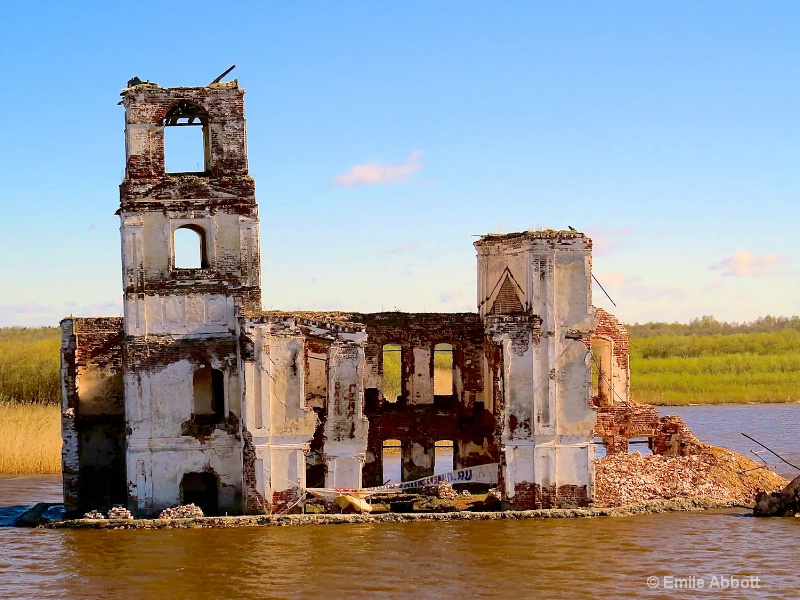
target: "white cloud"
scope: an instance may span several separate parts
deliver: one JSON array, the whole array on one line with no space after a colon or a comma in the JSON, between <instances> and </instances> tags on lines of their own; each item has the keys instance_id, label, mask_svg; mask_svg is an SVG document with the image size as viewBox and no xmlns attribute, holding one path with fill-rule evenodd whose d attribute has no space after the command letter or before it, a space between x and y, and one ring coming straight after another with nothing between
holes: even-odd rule
<instances>
[{"instance_id":1,"label":"white cloud","mask_svg":"<svg viewBox=\"0 0 800 600\"><path fill-rule=\"evenodd\" d=\"M411 175L420 169L422 165L418 158L422 155L422 151L414 151L406 160L399 163L384 165L386 164L368 163L355 166L347 172L333 179L334 185L347 187L356 185L392 183L403 179Z\"/></svg>"},{"instance_id":2,"label":"white cloud","mask_svg":"<svg viewBox=\"0 0 800 600\"><path fill-rule=\"evenodd\" d=\"M597 276L598 280L607 291L615 291L611 295L615 302L625 298L651 301L664 299L675 300L681 300L684 296L684 292L677 288L666 286L656 286L646 285L641 276L627 277L617 271ZM603 294L601 289L595 293Z\"/></svg>"},{"instance_id":3,"label":"white cloud","mask_svg":"<svg viewBox=\"0 0 800 600\"><path fill-rule=\"evenodd\" d=\"M724 277L766 277L772 275L776 267L779 267L789 263L789 259L775 254L756 255L742 249L741 251L714 264L709 267L713 270L721 270Z\"/></svg>"},{"instance_id":4,"label":"white cloud","mask_svg":"<svg viewBox=\"0 0 800 600\"><path fill-rule=\"evenodd\" d=\"M386 251L382 254L391 254L404 252L417 250L418 246L416 243L406 243Z\"/></svg>"}]
</instances>

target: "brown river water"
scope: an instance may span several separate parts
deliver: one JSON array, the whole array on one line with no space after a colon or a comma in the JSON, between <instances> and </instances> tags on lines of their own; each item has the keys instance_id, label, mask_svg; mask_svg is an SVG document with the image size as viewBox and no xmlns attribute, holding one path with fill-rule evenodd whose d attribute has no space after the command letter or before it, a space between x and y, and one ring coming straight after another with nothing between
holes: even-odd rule
<instances>
[{"instance_id":1,"label":"brown river water","mask_svg":"<svg viewBox=\"0 0 800 600\"><path fill-rule=\"evenodd\" d=\"M800 518L755 519L742 509L616 518L310 526L196 530L56 530L0 528L0 599L75 599L226 598L247 599L329 597L366 598L540 598L544 599L623 598L800 598ZM662 414L679 413L704 441L728 445L746 454L756 446L738 434L744 430L794 462L800 462L796 432L800 431L800 405L662 408ZM59 476L0 476L0 523L37 501L59 501ZM778 471L790 477L794 470L784 464Z\"/></svg>"}]
</instances>

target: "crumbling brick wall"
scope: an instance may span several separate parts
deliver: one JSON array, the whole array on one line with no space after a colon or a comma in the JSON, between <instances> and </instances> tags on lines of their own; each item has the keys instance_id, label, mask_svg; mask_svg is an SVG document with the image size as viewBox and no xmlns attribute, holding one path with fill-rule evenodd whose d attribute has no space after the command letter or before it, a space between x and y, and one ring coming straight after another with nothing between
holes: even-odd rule
<instances>
[{"instance_id":1,"label":"crumbling brick wall","mask_svg":"<svg viewBox=\"0 0 800 600\"><path fill-rule=\"evenodd\" d=\"M61 368L64 395L62 401L62 435L63 439L62 462L65 506L71 515L93 508L110 508L113 503L124 503L126 498L124 447L124 411L122 367L123 318L69 318L61 321L62 333Z\"/></svg>"},{"instance_id":2,"label":"crumbling brick wall","mask_svg":"<svg viewBox=\"0 0 800 600\"><path fill-rule=\"evenodd\" d=\"M361 331L366 333L364 374L365 396L363 411L369 425L366 458L362 473L364 486L381 485L383 473L383 443L387 440L400 440L404 447L403 462L404 479L408 480L432 474L436 441L451 439L454 443L454 461L457 468L497 462L499 453L496 438L497 422L491 403L491 392L484 388L484 350L486 342L482 320L474 313L439 314L435 313L362 313L286 312L273 311L246 315L250 323L271 323L274 332L276 327L296 327L305 334L306 401L319 417L309 453L313 463L307 470L307 480L319 484L324 475L316 458L323 453L326 441L323 431L334 431L325 425L330 417L325 399L329 391L325 388L328 368L326 356L333 338ZM403 348L402 363L403 390L397 402L385 401L382 394L383 348L387 344L398 344ZM453 349L453 395L433 394L434 349L438 343L451 344ZM427 378L429 396L412 398L413 380ZM415 464L413 455L421 449L427 456L426 464ZM426 364L417 364L420 356L426 357ZM347 431L354 431L348 424Z\"/></svg>"}]
</instances>

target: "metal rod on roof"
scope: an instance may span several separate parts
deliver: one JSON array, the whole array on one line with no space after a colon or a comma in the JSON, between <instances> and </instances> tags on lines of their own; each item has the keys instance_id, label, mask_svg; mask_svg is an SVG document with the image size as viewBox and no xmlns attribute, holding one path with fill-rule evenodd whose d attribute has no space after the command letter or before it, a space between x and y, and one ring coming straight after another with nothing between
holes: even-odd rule
<instances>
[{"instance_id":1,"label":"metal rod on roof","mask_svg":"<svg viewBox=\"0 0 800 600\"><path fill-rule=\"evenodd\" d=\"M232 71L236 66L236 64L234 64L230 67L211 82L209 85L212 85L220 82L222 79L224 77Z\"/></svg>"},{"instance_id":2,"label":"metal rod on roof","mask_svg":"<svg viewBox=\"0 0 800 600\"><path fill-rule=\"evenodd\" d=\"M596 283L597 283L600 288L616 308L616 304L605 289L603 287L597 279L593 273L592 277Z\"/></svg>"}]
</instances>

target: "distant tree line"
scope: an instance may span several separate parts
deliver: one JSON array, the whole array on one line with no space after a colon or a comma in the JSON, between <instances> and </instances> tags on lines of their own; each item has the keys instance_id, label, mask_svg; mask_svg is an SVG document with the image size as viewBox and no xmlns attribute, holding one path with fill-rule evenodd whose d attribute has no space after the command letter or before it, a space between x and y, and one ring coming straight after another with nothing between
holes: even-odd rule
<instances>
[{"instance_id":1,"label":"distant tree line","mask_svg":"<svg viewBox=\"0 0 800 600\"><path fill-rule=\"evenodd\" d=\"M643 338L666 336L706 336L748 333L771 333L786 330L793 330L800 331L800 316L782 317L775 317L770 315L759 317L753 321L739 322L732 322L720 321L710 315L705 315L691 320L688 324L683 323L651 322L640 324L625 325L632 337Z\"/></svg>"}]
</instances>

